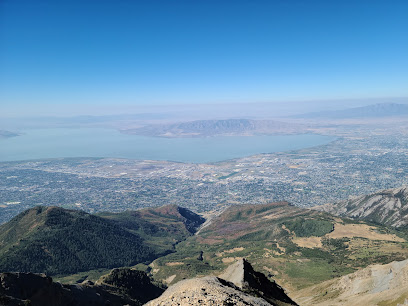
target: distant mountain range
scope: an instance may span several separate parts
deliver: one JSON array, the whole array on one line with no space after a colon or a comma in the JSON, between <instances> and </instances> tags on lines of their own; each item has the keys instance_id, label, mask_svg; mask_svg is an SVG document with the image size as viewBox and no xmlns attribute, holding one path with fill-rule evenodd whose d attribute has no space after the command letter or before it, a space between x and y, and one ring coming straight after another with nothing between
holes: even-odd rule
<instances>
[{"instance_id":1,"label":"distant mountain range","mask_svg":"<svg viewBox=\"0 0 408 306\"><path fill-rule=\"evenodd\" d=\"M1 118L0 125L1 129L24 129L47 128L71 128L94 127L116 128L120 127L137 125L140 126L140 122L155 120L163 120L168 119L168 115L161 113L141 113L139 114L107 115L87 115L63 117L49 116L7 118Z\"/></svg>"},{"instance_id":2,"label":"distant mountain range","mask_svg":"<svg viewBox=\"0 0 408 306\"><path fill-rule=\"evenodd\" d=\"M408 104L386 103L378 104L366 106L334 111L326 111L309 113L293 116L293 118L316 118L339 119L346 119L369 118L378 118L398 116L408 116Z\"/></svg>"},{"instance_id":3,"label":"distant mountain range","mask_svg":"<svg viewBox=\"0 0 408 306\"><path fill-rule=\"evenodd\" d=\"M198 137L221 136L243 136L274 134L290 134L304 132L306 128L306 126L299 124L295 124L269 120L234 119L227 119L225 120L201 120L170 124L162 124L150 125L140 128L122 130L123 133L147 136L164 137Z\"/></svg>"},{"instance_id":4,"label":"distant mountain range","mask_svg":"<svg viewBox=\"0 0 408 306\"><path fill-rule=\"evenodd\" d=\"M12 132L4 130L0 130L0 139L2 138L6 138L18 136L20 135L17 133Z\"/></svg>"}]
</instances>

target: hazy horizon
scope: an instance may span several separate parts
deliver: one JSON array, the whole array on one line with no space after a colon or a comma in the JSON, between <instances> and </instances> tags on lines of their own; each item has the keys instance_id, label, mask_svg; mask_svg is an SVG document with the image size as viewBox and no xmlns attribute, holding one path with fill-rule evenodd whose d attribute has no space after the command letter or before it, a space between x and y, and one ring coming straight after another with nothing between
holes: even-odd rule
<instances>
[{"instance_id":1,"label":"hazy horizon","mask_svg":"<svg viewBox=\"0 0 408 306\"><path fill-rule=\"evenodd\" d=\"M150 105L100 105L96 107L93 105L83 105L79 106L65 105L36 105L37 109L33 110L22 109L19 107L3 107L0 118L25 118L48 117L59 117L64 118L82 116L109 116L126 115L149 114L163 114L171 112L184 111L190 115L196 112L201 116L210 118L212 116L215 118L220 117L219 113L213 111L218 109L231 110L223 116L226 118L240 116L244 118L253 116L258 117L257 112L262 117L282 117L302 114L311 112L340 110L365 106L387 103L408 104L408 96L406 97L391 97L359 99L304 100L263 102L244 102L189 104L178 104L168 105L164 104Z\"/></svg>"}]
</instances>

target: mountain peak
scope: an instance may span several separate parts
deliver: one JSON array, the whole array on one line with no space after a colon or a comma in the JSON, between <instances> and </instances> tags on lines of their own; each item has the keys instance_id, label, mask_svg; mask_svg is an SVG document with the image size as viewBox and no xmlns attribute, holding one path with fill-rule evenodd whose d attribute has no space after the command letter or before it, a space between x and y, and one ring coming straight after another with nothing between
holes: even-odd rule
<instances>
[{"instance_id":1,"label":"mountain peak","mask_svg":"<svg viewBox=\"0 0 408 306\"><path fill-rule=\"evenodd\" d=\"M270 282L264 274L255 271L250 263L245 259L241 259L227 268L224 273L217 277L211 276L183 280L171 286L158 298L148 303L147 305L193 305L197 304L220 305L298 305L286 295L283 289L274 282Z\"/></svg>"},{"instance_id":2,"label":"mountain peak","mask_svg":"<svg viewBox=\"0 0 408 306\"><path fill-rule=\"evenodd\" d=\"M219 277L234 284L243 291L252 295L261 297L267 301L275 305L278 301L286 303L290 305L297 305L286 294L284 290L275 282L268 279L263 273L255 271L250 263L244 257L227 268Z\"/></svg>"}]
</instances>

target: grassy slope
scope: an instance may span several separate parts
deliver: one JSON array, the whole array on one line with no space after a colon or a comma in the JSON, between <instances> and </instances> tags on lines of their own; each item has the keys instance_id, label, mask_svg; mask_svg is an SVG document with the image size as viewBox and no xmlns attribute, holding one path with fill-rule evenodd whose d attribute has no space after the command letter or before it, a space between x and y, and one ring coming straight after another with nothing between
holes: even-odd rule
<instances>
[{"instance_id":1,"label":"grassy slope","mask_svg":"<svg viewBox=\"0 0 408 306\"><path fill-rule=\"evenodd\" d=\"M276 279L287 289L303 288L323 281L349 273L373 263L382 263L405 259L408 255L407 241L394 235L403 237L404 233L378 226L370 227L362 223L334 217L326 213L294 207L283 202L264 205L243 205L229 208L198 234L177 245L177 252L155 260L153 266L153 274L156 278L164 280L170 276L174 276L172 283L182 278L219 272L238 257L246 257L259 270ZM347 233L350 228L358 231L360 227L368 229L365 237L361 237L353 232ZM320 242L315 245L309 241L309 237ZM201 251L203 254L203 260L198 260ZM343 229L344 233L336 228Z\"/></svg>"}]
</instances>

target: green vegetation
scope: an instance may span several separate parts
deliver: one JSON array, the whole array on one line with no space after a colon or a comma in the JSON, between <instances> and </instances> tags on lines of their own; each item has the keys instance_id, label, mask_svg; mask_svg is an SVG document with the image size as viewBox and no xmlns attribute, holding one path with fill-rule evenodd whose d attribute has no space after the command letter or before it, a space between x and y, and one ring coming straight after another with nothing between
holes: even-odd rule
<instances>
[{"instance_id":1,"label":"green vegetation","mask_svg":"<svg viewBox=\"0 0 408 306\"><path fill-rule=\"evenodd\" d=\"M371 225L375 230L375 240L354 236L347 236L347 221L322 212L295 207L283 202L263 205L246 205L230 207L196 235L191 235L203 221L201 217L172 205L159 208L120 213L105 213L94 216L78 211L69 211L59 208L38 208L27 211L0 228L1 253L0 260L1 269L7 268L45 271L55 274L69 273L68 268L75 272L93 269L93 271L81 272L66 280L70 282L96 279L112 266L137 266L138 270L146 271L159 280L173 283L179 280L200 275L217 274L239 258L247 258L260 271L283 284L288 283L295 288L300 288L346 274L371 264L404 259L408 256L407 241L389 240L394 235L404 238L408 236L406 231ZM341 232L336 232L337 224L342 224ZM84 258L82 262L73 260ZM156 259L150 264L146 261ZM56 269L61 266L67 270ZM359 225L348 227L354 229Z\"/></svg>"},{"instance_id":2,"label":"green vegetation","mask_svg":"<svg viewBox=\"0 0 408 306\"><path fill-rule=\"evenodd\" d=\"M0 253L0 271L44 272L51 274L71 273L104 267L109 268L121 266L127 266L153 259L154 254L150 248L145 245L140 237L131 233L107 220L78 211L71 211L54 207L49 208L41 207L36 207L17 217L8 223L0 227L0 235L2 242ZM25 234L20 233L23 229L27 229Z\"/></svg>"},{"instance_id":3,"label":"green vegetation","mask_svg":"<svg viewBox=\"0 0 408 306\"><path fill-rule=\"evenodd\" d=\"M301 209L284 203L274 203L265 205L246 205L230 207L218 217L208 226L201 230L199 234L188 238L176 246L176 252L160 258L154 261L152 272L155 278L164 280L172 276L172 283L198 275L215 274L219 273L238 258L246 258L258 269L281 284L289 284L295 288L301 288L350 273L369 264L390 262L408 256L407 242L372 240L357 237L351 238L346 237L332 238L329 234L333 232L336 222L343 223L340 219L319 211ZM376 226L378 232L386 234L396 234L396 230ZM302 241L306 241L319 241L319 244L303 245ZM203 251L203 260L199 261L196 257Z\"/></svg>"},{"instance_id":4,"label":"green vegetation","mask_svg":"<svg viewBox=\"0 0 408 306\"><path fill-rule=\"evenodd\" d=\"M101 268L110 268L135 265L141 263L146 263L166 253L172 252L176 243L189 237L197 226L203 222L202 217L176 206L165 206L160 208L117 214L103 214L99 216L91 215L81 211L52 207L37 207L24 212L0 227L0 271L42 272L52 275L73 273Z\"/></svg>"},{"instance_id":5,"label":"green vegetation","mask_svg":"<svg viewBox=\"0 0 408 306\"><path fill-rule=\"evenodd\" d=\"M102 276L107 274L112 270L110 269L94 269L96 270L92 270L80 272L74 274L64 275L54 275L53 278L54 280L64 284L71 284L80 283L86 280L93 281L91 282L95 282Z\"/></svg>"},{"instance_id":6,"label":"green vegetation","mask_svg":"<svg viewBox=\"0 0 408 306\"><path fill-rule=\"evenodd\" d=\"M300 289L338 276L337 269L327 262L328 261L317 259L306 261L298 262L300 261L292 261L287 263L285 271L289 277L296 280L297 287ZM347 269L347 272L342 274L350 273L354 271L351 269Z\"/></svg>"},{"instance_id":7,"label":"green vegetation","mask_svg":"<svg viewBox=\"0 0 408 306\"><path fill-rule=\"evenodd\" d=\"M156 257L170 252L174 251L174 245L192 235L205 220L204 218L184 208L179 207L175 205L168 205L157 208L151 208L134 211L128 211L120 213L111 213L107 212L96 214L101 217L113 221L120 226L128 231L141 237L148 246L156 253Z\"/></svg>"},{"instance_id":8,"label":"green vegetation","mask_svg":"<svg viewBox=\"0 0 408 306\"><path fill-rule=\"evenodd\" d=\"M344 238L336 239L328 238L326 239L322 239L322 243L325 248L329 250L333 253L334 252L341 251L341 252L345 251L348 247L347 243L351 241L350 240L349 238Z\"/></svg>"},{"instance_id":9,"label":"green vegetation","mask_svg":"<svg viewBox=\"0 0 408 306\"><path fill-rule=\"evenodd\" d=\"M288 229L295 233L299 237L305 237L316 236L321 237L333 231L334 227L333 223L331 221L318 219L308 219L300 218L293 221L287 221L284 223Z\"/></svg>"}]
</instances>

